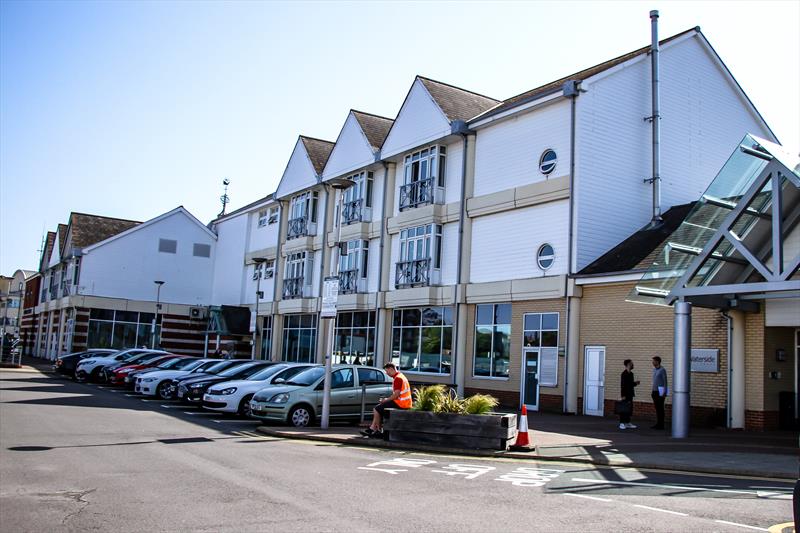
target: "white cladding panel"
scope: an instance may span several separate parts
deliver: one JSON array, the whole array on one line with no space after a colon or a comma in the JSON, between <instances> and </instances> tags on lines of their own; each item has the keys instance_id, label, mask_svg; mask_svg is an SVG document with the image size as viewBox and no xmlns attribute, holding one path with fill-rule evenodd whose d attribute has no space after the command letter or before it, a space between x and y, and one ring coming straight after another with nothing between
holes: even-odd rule
<instances>
[{"instance_id":1,"label":"white cladding panel","mask_svg":"<svg viewBox=\"0 0 800 533\"><path fill-rule=\"evenodd\" d=\"M389 273L388 286L389 290L395 290L395 285L396 265L399 259L400 247L400 237L399 233L394 235L389 235L391 250L391 259Z\"/></svg>"},{"instance_id":2,"label":"white cladding panel","mask_svg":"<svg viewBox=\"0 0 800 533\"><path fill-rule=\"evenodd\" d=\"M451 131L449 122L420 81L416 79L399 113L381 150L381 157L386 158L407 151L420 145L449 135Z\"/></svg>"},{"instance_id":3,"label":"white cladding panel","mask_svg":"<svg viewBox=\"0 0 800 533\"><path fill-rule=\"evenodd\" d=\"M270 304L273 299L274 293L274 276L269 279L261 279L260 288L257 280L253 280L254 264L248 264L245 270L245 288L242 303L249 305L255 305L255 297L257 289L263 290L264 296L260 301L260 305Z\"/></svg>"},{"instance_id":4,"label":"white cladding panel","mask_svg":"<svg viewBox=\"0 0 800 533\"><path fill-rule=\"evenodd\" d=\"M545 180L546 176L539 171L539 160L543 152L549 148L555 150L557 155L557 165L550 177L568 175L570 166L570 102L566 100L559 100L554 103L533 111L502 121L497 124L479 130L476 138L475 175L474 196L480 196Z\"/></svg>"},{"instance_id":5,"label":"white cladding panel","mask_svg":"<svg viewBox=\"0 0 800 533\"><path fill-rule=\"evenodd\" d=\"M313 297L319 297L319 292L321 271L322 257L322 250L314 252L308 252L313 258L313 272L312 289L311 287Z\"/></svg>"},{"instance_id":6,"label":"white cladding panel","mask_svg":"<svg viewBox=\"0 0 800 533\"><path fill-rule=\"evenodd\" d=\"M443 224L442 233L442 258L441 285L455 285L457 280L458 258L458 223Z\"/></svg>"},{"instance_id":7,"label":"white cladding panel","mask_svg":"<svg viewBox=\"0 0 800 533\"><path fill-rule=\"evenodd\" d=\"M59 232L56 230L56 236L51 254L49 259L48 268L51 268L56 265L60 263L61 259L61 255L60 251L61 247L61 240L59 236Z\"/></svg>"},{"instance_id":8,"label":"white cladding panel","mask_svg":"<svg viewBox=\"0 0 800 533\"><path fill-rule=\"evenodd\" d=\"M311 187L317 183L316 177L316 173L311 163L301 139L298 139L275 194L275 198L283 198L302 190Z\"/></svg>"},{"instance_id":9,"label":"white cladding panel","mask_svg":"<svg viewBox=\"0 0 800 533\"><path fill-rule=\"evenodd\" d=\"M646 224L652 216L652 188L642 180L651 176L651 125L642 118L651 114L650 78L650 59L644 57L584 86L587 91L579 96L577 102L576 194L577 210L577 269L582 268ZM663 47L661 54L661 104L662 212L671 206L697 200L745 134L749 132L770 139L774 139L761 125L732 84L696 36Z\"/></svg>"},{"instance_id":10,"label":"white cladding panel","mask_svg":"<svg viewBox=\"0 0 800 533\"><path fill-rule=\"evenodd\" d=\"M800 298L782 298L780 299L770 299L765 301L765 323L767 327L800 327Z\"/></svg>"},{"instance_id":11,"label":"white cladding panel","mask_svg":"<svg viewBox=\"0 0 800 533\"><path fill-rule=\"evenodd\" d=\"M339 177L366 166L374 163L374 154L354 115L350 113L331 153L323 172L323 180L335 177Z\"/></svg>"},{"instance_id":12,"label":"white cladding panel","mask_svg":"<svg viewBox=\"0 0 800 533\"><path fill-rule=\"evenodd\" d=\"M161 291L161 302L206 305L210 303L216 240L202 227L183 213L179 211L146 227L142 227L120 238L115 239L86 253L82 260L80 280L81 294L146 301L156 301L156 279L165 281ZM159 253L159 239L168 239L177 241L176 253ZM193 252L194 243L210 245L211 257L194 257ZM239 276L240 268L235 275Z\"/></svg>"},{"instance_id":13,"label":"white cladding panel","mask_svg":"<svg viewBox=\"0 0 800 533\"><path fill-rule=\"evenodd\" d=\"M265 211L268 217L270 208L278 208L278 203L271 203L250 212L244 218L249 218L249 222L250 227L249 238L246 249L249 252L255 251L277 246L278 238L278 230L280 218L280 212L278 212L278 217L275 223L258 227L259 215L261 211Z\"/></svg>"},{"instance_id":14,"label":"white cladding panel","mask_svg":"<svg viewBox=\"0 0 800 533\"><path fill-rule=\"evenodd\" d=\"M382 208L384 195L385 179L384 170L382 165L375 165L369 169L372 170L374 179L373 186L371 221L380 223L382 215ZM391 215L392 211L390 206L387 206L386 212L387 216Z\"/></svg>"},{"instance_id":15,"label":"white cladding panel","mask_svg":"<svg viewBox=\"0 0 800 533\"><path fill-rule=\"evenodd\" d=\"M569 200L563 200L546 204L476 218L473 223L472 238L470 282L476 283L566 274L569 212ZM539 247L545 243L551 244L555 251L555 262L545 273L537 265L536 257Z\"/></svg>"},{"instance_id":16,"label":"white cladding panel","mask_svg":"<svg viewBox=\"0 0 800 533\"><path fill-rule=\"evenodd\" d=\"M239 305L241 301L241 295L243 279L245 275L244 257L247 238L248 213L225 220L215 226L218 237L216 251L213 255L214 265L211 302L212 305Z\"/></svg>"},{"instance_id":17,"label":"white cladding panel","mask_svg":"<svg viewBox=\"0 0 800 533\"><path fill-rule=\"evenodd\" d=\"M369 243L368 255L369 254L368 260L367 283L367 292L377 292L378 284L378 278L380 266L380 239L372 239Z\"/></svg>"},{"instance_id":18,"label":"white cladding panel","mask_svg":"<svg viewBox=\"0 0 800 533\"><path fill-rule=\"evenodd\" d=\"M463 142L459 141L446 145L445 180L445 203L460 202L463 155Z\"/></svg>"}]
</instances>

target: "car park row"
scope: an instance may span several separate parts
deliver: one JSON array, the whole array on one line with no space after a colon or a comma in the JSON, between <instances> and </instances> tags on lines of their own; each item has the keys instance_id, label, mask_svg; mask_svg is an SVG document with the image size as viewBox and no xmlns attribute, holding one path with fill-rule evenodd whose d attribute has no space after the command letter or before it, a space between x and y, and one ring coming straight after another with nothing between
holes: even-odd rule
<instances>
[{"instance_id":1,"label":"car park row","mask_svg":"<svg viewBox=\"0 0 800 533\"><path fill-rule=\"evenodd\" d=\"M296 427L312 426L321 414L325 367L317 364L266 361L246 359L212 359L191 357L158 350L132 348L124 350L96 349L62 356L55 362L54 371L80 382L104 383L109 386L126 388L143 397L154 396L163 400L174 400L208 410L241 417L287 423ZM332 420L357 421L367 415L378 399L391 395L391 380L382 369L362 365L334 365L331 380L330 416Z\"/></svg>"}]
</instances>

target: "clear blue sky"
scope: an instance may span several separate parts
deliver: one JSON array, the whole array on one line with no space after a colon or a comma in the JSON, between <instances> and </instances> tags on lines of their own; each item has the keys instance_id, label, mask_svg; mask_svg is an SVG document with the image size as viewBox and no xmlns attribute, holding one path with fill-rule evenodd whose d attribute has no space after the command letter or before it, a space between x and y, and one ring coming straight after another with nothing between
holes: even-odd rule
<instances>
[{"instance_id":1,"label":"clear blue sky","mask_svg":"<svg viewBox=\"0 0 800 533\"><path fill-rule=\"evenodd\" d=\"M0 2L0 272L9 276L17 268L36 268L42 229L53 230L72 210L144 221L181 204L206 223L218 213L222 177L229 178L233 209L274 191L299 133L334 141L351 107L394 118L416 73L503 99L647 44L650 38L649 9L660 9L662 38L699 25L781 141L793 151L800 150L800 1L772 2L477 2L463 3L439 2L11 2Z\"/></svg>"}]
</instances>

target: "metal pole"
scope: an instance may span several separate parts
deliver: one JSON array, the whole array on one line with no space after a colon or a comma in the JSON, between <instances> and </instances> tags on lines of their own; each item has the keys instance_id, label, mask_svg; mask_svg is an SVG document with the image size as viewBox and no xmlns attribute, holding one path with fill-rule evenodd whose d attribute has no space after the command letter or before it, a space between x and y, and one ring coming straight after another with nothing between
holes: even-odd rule
<instances>
[{"instance_id":1,"label":"metal pole","mask_svg":"<svg viewBox=\"0 0 800 533\"><path fill-rule=\"evenodd\" d=\"M691 351L691 302L679 301L674 304L674 339L673 372L672 425L672 438L687 438L689 433L690 413L690 373Z\"/></svg>"},{"instance_id":2,"label":"metal pole","mask_svg":"<svg viewBox=\"0 0 800 533\"><path fill-rule=\"evenodd\" d=\"M255 313L255 318L252 345L253 343L251 359L255 360L256 356L258 332L258 318L259 306L260 294L261 268L261 262L257 261L255 264L257 269L258 276L257 277L257 288L256 292Z\"/></svg>"},{"instance_id":3,"label":"metal pole","mask_svg":"<svg viewBox=\"0 0 800 533\"><path fill-rule=\"evenodd\" d=\"M152 332L152 336L151 349L155 349L157 332L159 309L160 311L160 291L161 287L164 283L164 281L153 281L157 286L157 299L155 313L153 323Z\"/></svg>"},{"instance_id":4,"label":"metal pole","mask_svg":"<svg viewBox=\"0 0 800 533\"><path fill-rule=\"evenodd\" d=\"M662 220L661 211L660 156L660 83L658 25L659 12L653 9L650 13L651 23L651 80L652 114L651 118L652 130L652 222L656 223Z\"/></svg>"},{"instance_id":5,"label":"metal pole","mask_svg":"<svg viewBox=\"0 0 800 533\"><path fill-rule=\"evenodd\" d=\"M334 342L334 329L336 317L330 319L325 355L325 374L323 390L323 399L321 425L321 429L328 429L329 424L331 389L332 359L332 354ZM339 273L341 229L342 221L341 216L343 205L343 190L339 190L339 220L337 221L336 256L336 261L333 267L334 275L338 277Z\"/></svg>"}]
</instances>

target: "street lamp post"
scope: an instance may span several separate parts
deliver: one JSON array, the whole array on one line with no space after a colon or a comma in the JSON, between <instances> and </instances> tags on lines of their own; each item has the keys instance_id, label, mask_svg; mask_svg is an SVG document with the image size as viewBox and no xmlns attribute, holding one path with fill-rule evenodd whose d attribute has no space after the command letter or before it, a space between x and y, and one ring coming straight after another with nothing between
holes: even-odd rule
<instances>
[{"instance_id":1,"label":"street lamp post","mask_svg":"<svg viewBox=\"0 0 800 533\"><path fill-rule=\"evenodd\" d=\"M263 273L261 270L262 265L267 259L258 257L260 258L253 258L257 275L256 301L255 302L255 318L253 331L252 348L252 353L251 357L254 361L257 357L256 357L258 334L258 316L260 299L264 296L263 295L260 289L260 283Z\"/></svg>"},{"instance_id":2,"label":"street lamp post","mask_svg":"<svg viewBox=\"0 0 800 533\"><path fill-rule=\"evenodd\" d=\"M154 281L157 287L157 297L155 315L153 320L152 331L152 336L151 349L155 349L156 344L157 328L159 311L161 307L160 298L160 294L161 286L166 282L159 280ZM160 346L160 340L159 343Z\"/></svg>"},{"instance_id":3,"label":"street lamp post","mask_svg":"<svg viewBox=\"0 0 800 533\"><path fill-rule=\"evenodd\" d=\"M327 339L325 355L325 373L323 389L323 399L321 421L321 428L326 430L329 426L331 391L332 355L334 340L334 328L336 317L334 316L331 320ZM340 247L344 190L352 186L353 182L351 180L340 178L335 178L326 182L333 189L339 191L339 204L337 225L336 254L336 259L332 269L333 275L338 278L339 275Z\"/></svg>"}]
</instances>

